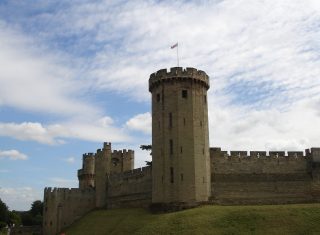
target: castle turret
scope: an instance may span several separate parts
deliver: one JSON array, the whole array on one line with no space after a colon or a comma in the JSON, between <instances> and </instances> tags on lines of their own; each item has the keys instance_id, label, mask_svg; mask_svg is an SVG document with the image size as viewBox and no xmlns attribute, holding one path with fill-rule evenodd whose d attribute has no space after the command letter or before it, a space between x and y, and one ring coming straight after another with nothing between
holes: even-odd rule
<instances>
[{"instance_id":1,"label":"castle turret","mask_svg":"<svg viewBox=\"0 0 320 235\"><path fill-rule=\"evenodd\" d=\"M133 150L129 150L123 149L125 150L114 150L112 153L110 173L119 173L127 171L133 170L134 166L134 152Z\"/></svg>"},{"instance_id":2,"label":"castle turret","mask_svg":"<svg viewBox=\"0 0 320 235\"><path fill-rule=\"evenodd\" d=\"M111 162L111 143L105 142L102 150L100 149L97 150L95 162L95 178L96 200L96 207L100 208L105 206L106 205L107 185L107 176L110 172Z\"/></svg>"},{"instance_id":3,"label":"castle turret","mask_svg":"<svg viewBox=\"0 0 320 235\"><path fill-rule=\"evenodd\" d=\"M209 88L209 78L205 72L192 68L186 68L176 67L170 69L170 72L164 69L152 74L149 80L149 90L152 94L152 174L153 178L152 203L161 203L182 202L191 203L207 201L210 195L210 175L209 152L208 121L207 96L207 91Z\"/></svg>"},{"instance_id":4,"label":"castle turret","mask_svg":"<svg viewBox=\"0 0 320 235\"><path fill-rule=\"evenodd\" d=\"M82 189L90 188L94 188L95 169L95 158L92 152L87 154L83 154L83 164L82 169L78 170L79 188Z\"/></svg>"}]
</instances>

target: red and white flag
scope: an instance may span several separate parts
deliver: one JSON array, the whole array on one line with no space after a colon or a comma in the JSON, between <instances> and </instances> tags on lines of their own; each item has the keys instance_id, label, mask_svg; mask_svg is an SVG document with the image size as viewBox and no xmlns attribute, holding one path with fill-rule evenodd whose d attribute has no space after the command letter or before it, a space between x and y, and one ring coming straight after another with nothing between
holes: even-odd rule
<instances>
[{"instance_id":1,"label":"red and white flag","mask_svg":"<svg viewBox=\"0 0 320 235\"><path fill-rule=\"evenodd\" d=\"M173 49L178 46L178 41L177 43L171 46L171 49Z\"/></svg>"}]
</instances>

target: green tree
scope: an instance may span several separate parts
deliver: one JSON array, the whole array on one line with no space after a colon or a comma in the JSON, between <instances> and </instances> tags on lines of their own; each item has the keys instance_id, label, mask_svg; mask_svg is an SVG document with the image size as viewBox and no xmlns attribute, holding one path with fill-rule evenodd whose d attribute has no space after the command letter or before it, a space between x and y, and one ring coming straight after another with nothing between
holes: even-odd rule
<instances>
[{"instance_id":1,"label":"green tree","mask_svg":"<svg viewBox=\"0 0 320 235\"><path fill-rule=\"evenodd\" d=\"M9 224L12 225L13 225L13 224L17 226L17 225L21 225L21 217L19 213L15 211L9 211Z\"/></svg>"},{"instance_id":2,"label":"green tree","mask_svg":"<svg viewBox=\"0 0 320 235\"><path fill-rule=\"evenodd\" d=\"M43 202L39 200L37 200L32 203L30 212L33 216L37 216L38 214L42 216L43 212Z\"/></svg>"},{"instance_id":3,"label":"green tree","mask_svg":"<svg viewBox=\"0 0 320 235\"><path fill-rule=\"evenodd\" d=\"M150 154L151 156L152 154L152 145L140 145L140 148L143 150L151 151ZM145 161L147 166L152 166L152 161Z\"/></svg>"},{"instance_id":4,"label":"green tree","mask_svg":"<svg viewBox=\"0 0 320 235\"><path fill-rule=\"evenodd\" d=\"M4 227L5 227L8 222L9 216L9 211L7 206L0 198L0 229Z\"/></svg>"},{"instance_id":5,"label":"green tree","mask_svg":"<svg viewBox=\"0 0 320 235\"><path fill-rule=\"evenodd\" d=\"M31 211L25 211L20 213L23 226L32 226L33 224L33 217L30 212Z\"/></svg>"}]
</instances>

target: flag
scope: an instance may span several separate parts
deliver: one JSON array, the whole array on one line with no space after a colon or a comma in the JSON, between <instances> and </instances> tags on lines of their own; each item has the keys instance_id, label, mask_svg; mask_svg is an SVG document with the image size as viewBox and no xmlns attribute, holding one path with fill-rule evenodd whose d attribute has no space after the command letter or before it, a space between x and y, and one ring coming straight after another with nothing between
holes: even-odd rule
<instances>
[{"instance_id":1,"label":"flag","mask_svg":"<svg viewBox=\"0 0 320 235\"><path fill-rule=\"evenodd\" d=\"M178 46L178 41L177 43L171 46L171 49L173 49Z\"/></svg>"}]
</instances>

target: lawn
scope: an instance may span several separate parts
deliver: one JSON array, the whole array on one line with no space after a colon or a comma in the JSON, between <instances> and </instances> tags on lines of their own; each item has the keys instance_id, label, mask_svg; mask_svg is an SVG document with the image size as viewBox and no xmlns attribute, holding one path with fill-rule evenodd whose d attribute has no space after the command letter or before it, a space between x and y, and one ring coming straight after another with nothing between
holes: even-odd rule
<instances>
[{"instance_id":1,"label":"lawn","mask_svg":"<svg viewBox=\"0 0 320 235\"><path fill-rule=\"evenodd\" d=\"M279 205L257 206L205 206L173 213L161 214L152 214L146 210L142 209L127 209L97 210L88 214L83 218L72 225L65 231L66 235L87 234L95 235L106 234L128 234L132 235L139 234L143 234L147 235L154 234L209 234L238 235L242 234L283 235L290 234L299 235L320 234L320 204L302 204L300 205Z\"/></svg>"}]
</instances>

